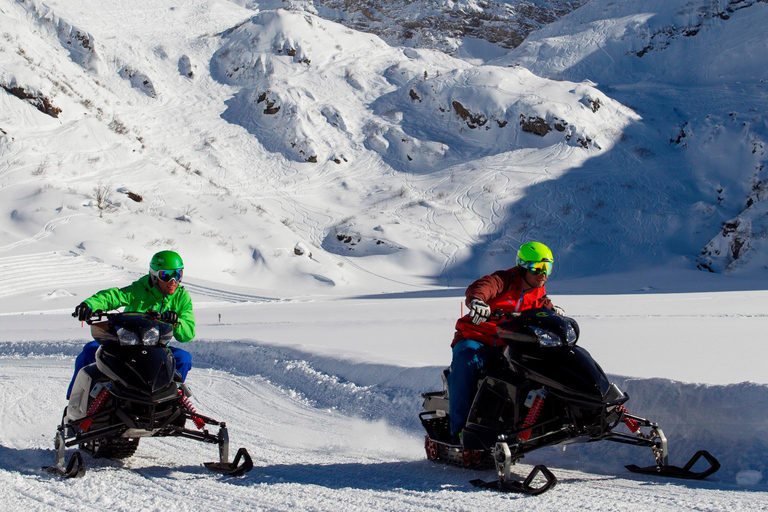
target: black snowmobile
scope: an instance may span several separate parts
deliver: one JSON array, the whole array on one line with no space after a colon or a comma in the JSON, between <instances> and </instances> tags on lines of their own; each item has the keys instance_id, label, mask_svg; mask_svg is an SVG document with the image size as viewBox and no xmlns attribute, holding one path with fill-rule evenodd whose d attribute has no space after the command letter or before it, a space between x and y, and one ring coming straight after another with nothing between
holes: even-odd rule
<instances>
[{"instance_id":1,"label":"black snowmobile","mask_svg":"<svg viewBox=\"0 0 768 512\"><path fill-rule=\"evenodd\" d=\"M702 479L716 472L721 464L707 451L698 451L683 468L669 465L667 440L657 424L629 413L623 405L630 397L607 379L604 372L585 349L576 345L580 329L574 319L559 315L548 309L534 309L512 314L493 313L504 320L497 325L498 335L506 341L503 368L481 380L459 444L451 443L449 420L449 394L446 380L450 367L443 372L444 391L425 393L421 421L426 431L425 448L428 459L469 467L495 466L499 481L471 480L472 485L505 491L540 494L554 486L558 479L543 465L536 466L523 482L515 480L511 467L529 452L547 446L579 442L610 441L651 448L656 464L648 467L626 466L632 472L690 479ZM698 472L691 469L703 457L710 467ZM631 433L615 432L620 423L624 423ZM544 483L536 487L531 483L542 478Z\"/></svg>"},{"instance_id":2,"label":"black snowmobile","mask_svg":"<svg viewBox=\"0 0 768 512\"><path fill-rule=\"evenodd\" d=\"M173 336L172 325L159 321L157 313L105 313L98 311L86 322L90 325L92 337L101 344L96 353L96 362L84 367L77 375L69 401L55 437L55 465L42 468L51 473L65 478L80 477L86 473L82 456L78 450L65 465L65 449L76 445L94 457L124 459L133 455L142 437L158 437L177 436L218 445L220 461L204 463L208 469L230 475L240 475L251 470L253 466L252 459L245 448L239 448L233 462L229 462L229 442L226 424L197 413L189 400L191 394L176 370L173 354L167 347ZM207 426L219 427L217 433L208 432ZM195 430L186 428L188 421L195 426Z\"/></svg>"}]
</instances>

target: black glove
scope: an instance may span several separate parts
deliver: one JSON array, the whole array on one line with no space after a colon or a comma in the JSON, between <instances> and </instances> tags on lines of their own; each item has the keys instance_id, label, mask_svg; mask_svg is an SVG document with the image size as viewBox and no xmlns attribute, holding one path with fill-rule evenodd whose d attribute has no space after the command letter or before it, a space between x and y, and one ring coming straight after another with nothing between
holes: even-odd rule
<instances>
[{"instance_id":1,"label":"black glove","mask_svg":"<svg viewBox=\"0 0 768 512\"><path fill-rule=\"evenodd\" d=\"M84 301L76 307L72 316L77 318L79 321L83 321L88 320L91 316L93 311Z\"/></svg>"},{"instance_id":2,"label":"black glove","mask_svg":"<svg viewBox=\"0 0 768 512\"><path fill-rule=\"evenodd\" d=\"M160 317L160 321L174 325L178 322L178 314L174 311L166 311L161 313Z\"/></svg>"},{"instance_id":3,"label":"black glove","mask_svg":"<svg viewBox=\"0 0 768 512\"><path fill-rule=\"evenodd\" d=\"M477 325L486 321L487 321L491 314L491 310L488 304L481 300L475 298L470 301L469 306L469 315L475 325Z\"/></svg>"}]
</instances>

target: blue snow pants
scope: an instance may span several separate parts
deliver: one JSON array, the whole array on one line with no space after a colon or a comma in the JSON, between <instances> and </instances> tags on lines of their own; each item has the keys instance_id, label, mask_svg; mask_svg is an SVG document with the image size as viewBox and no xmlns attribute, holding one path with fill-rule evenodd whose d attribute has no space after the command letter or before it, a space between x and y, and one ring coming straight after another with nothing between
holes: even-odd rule
<instances>
[{"instance_id":1,"label":"blue snow pants","mask_svg":"<svg viewBox=\"0 0 768 512\"><path fill-rule=\"evenodd\" d=\"M100 343L94 340L84 345L82 350L75 360L74 374L72 378L67 391L66 398L69 399L77 375L82 368L96 361L96 353ZM184 350L174 347L168 347L174 354L176 371L180 373L183 382L186 378L186 376L192 366L192 358L190 353Z\"/></svg>"},{"instance_id":2,"label":"blue snow pants","mask_svg":"<svg viewBox=\"0 0 768 512\"><path fill-rule=\"evenodd\" d=\"M451 434L456 436L464 429L477 389L477 382L491 370L499 367L502 361L503 347L493 347L474 340L462 339L454 345L452 355L451 371L447 378L449 390L449 411Z\"/></svg>"}]
</instances>

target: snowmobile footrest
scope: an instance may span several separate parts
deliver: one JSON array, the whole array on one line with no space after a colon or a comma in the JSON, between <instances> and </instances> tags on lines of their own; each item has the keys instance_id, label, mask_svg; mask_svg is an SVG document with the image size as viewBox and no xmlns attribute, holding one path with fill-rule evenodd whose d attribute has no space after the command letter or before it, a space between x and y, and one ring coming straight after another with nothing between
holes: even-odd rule
<instances>
[{"instance_id":1,"label":"snowmobile footrest","mask_svg":"<svg viewBox=\"0 0 768 512\"><path fill-rule=\"evenodd\" d=\"M43 466L42 469L51 474L64 478L79 478L84 476L86 472L84 461L80 452L74 452L67 465L66 468L58 465L54 466Z\"/></svg>"},{"instance_id":2,"label":"snowmobile footrest","mask_svg":"<svg viewBox=\"0 0 768 512\"><path fill-rule=\"evenodd\" d=\"M707 451L701 450L694 455L683 468L675 466L657 466L639 467L635 465L629 465L625 466L629 471L637 473L684 479L703 479L719 470L721 465L718 460ZM703 457L711 466L704 471L696 472L690 470L698 460Z\"/></svg>"},{"instance_id":3,"label":"snowmobile footrest","mask_svg":"<svg viewBox=\"0 0 768 512\"><path fill-rule=\"evenodd\" d=\"M218 472L231 476L238 476L250 471L253 467L253 463L251 457L245 448L241 447L236 454L234 461L230 463L226 462L208 462L204 463L205 467L210 470Z\"/></svg>"},{"instance_id":4,"label":"snowmobile footrest","mask_svg":"<svg viewBox=\"0 0 768 512\"><path fill-rule=\"evenodd\" d=\"M480 479L474 479L469 482L476 487L495 490L503 492L512 492L521 493L529 495L538 495L547 491L556 485L557 479L553 473L544 465L537 465L526 478L523 482L506 482L498 481L486 482ZM540 472L545 479L545 483L538 487L532 487L531 484L535 478Z\"/></svg>"}]
</instances>

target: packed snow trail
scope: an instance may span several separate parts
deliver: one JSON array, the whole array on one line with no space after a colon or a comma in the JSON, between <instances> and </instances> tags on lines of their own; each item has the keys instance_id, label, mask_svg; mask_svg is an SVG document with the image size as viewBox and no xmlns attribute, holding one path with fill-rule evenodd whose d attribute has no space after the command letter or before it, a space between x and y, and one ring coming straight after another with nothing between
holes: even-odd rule
<instances>
[{"instance_id":1,"label":"packed snow trail","mask_svg":"<svg viewBox=\"0 0 768 512\"><path fill-rule=\"evenodd\" d=\"M539 510L580 511L586 502L591 510L612 510L621 502L623 510L657 510L758 511L768 507L768 492L748 492L717 481L688 482L661 480L631 475L609 476L552 467L560 482L550 493L534 498L476 490L467 481L472 478L493 479L493 471L471 471L434 464L424 460L421 435L392 428L382 421L372 422L349 418L334 410L314 407L310 398L276 387L260 376L240 376L212 369L194 368L188 380L194 392L193 403L200 412L228 422L232 449L245 445L255 461L255 469L241 478L229 478L209 473L200 464L217 456L214 446L183 439L143 439L135 456L123 462L85 457L88 472L83 479L61 480L43 473L39 467L52 462L52 438L64 404L63 394L72 368L71 358L43 356L0 357L0 405L4 420L0 426L0 498L8 510L54 510L58 511L107 510L300 510L356 511L361 510L528 510L533 504ZM519 464L518 471L526 475L531 465Z\"/></svg>"}]
</instances>

